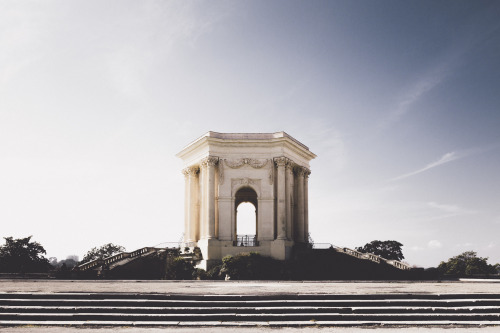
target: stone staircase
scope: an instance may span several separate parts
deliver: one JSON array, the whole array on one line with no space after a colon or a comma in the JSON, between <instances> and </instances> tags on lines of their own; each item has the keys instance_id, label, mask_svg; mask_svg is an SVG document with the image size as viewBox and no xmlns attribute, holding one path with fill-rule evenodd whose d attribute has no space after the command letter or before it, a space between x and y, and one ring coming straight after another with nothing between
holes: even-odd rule
<instances>
[{"instance_id":1,"label":"stone staircase","mask_svg":"<svg viewBox=\"0 0 500 333\"><path fill-rule=\"evenodd\" d=\"M114 268L120 265L126 264L135 259L149 255L157 251L157 249L152 247L144 247L132 252L122 252L104 259L99 259L93 260L83 264L76 266L75 270L80 271L86 271L100 269L103 267L106 267L110 269Z\"/></svg>"},{"instance_id":2,"label":"stone staircase","mask_svg":"<svg viewBox=\"0 0 500 333\"><path fill-rule=\"evenodd\" d=\"M236 295L183 295L161 294L105 293L0 293L0 326L28 325L125 326L285 326L350 326L379 325L415 326L428 325L500 325L500 294L368 294L336 295L332 294Z\"/></svg>"},{"instance_id":3,"label":"stone staircase","mask_svg":"<svg viewBox=\"0 0 500 333\"><path fill-rule=\"evenodd\" d=\"M412 267L406 263L400 261L394 260L389 260L376 255L371 253L364 253L348 248L344 247L340 247L327 243L320 243L318 244L314 244L314 249L331 249L339 253L342 253L358 259L370 261L378 264L381 263L385 263L401 270L411 270Z\"/></svg>"}]
</instances>

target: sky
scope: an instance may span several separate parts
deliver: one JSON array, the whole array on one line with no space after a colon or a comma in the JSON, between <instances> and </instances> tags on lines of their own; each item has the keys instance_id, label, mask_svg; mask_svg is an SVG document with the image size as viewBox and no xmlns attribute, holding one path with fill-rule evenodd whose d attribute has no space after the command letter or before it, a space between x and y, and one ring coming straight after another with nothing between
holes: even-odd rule
<instances>
[{"instance_id":1,"label":"sky","mask_svg":"<svg viewBox=\"0 0 500 333\"><path fill-rule=\"evenodd\" d=\"M207 132L286 132L314 151L309 182L309 226L313 242L353 248L375 240L396 240L402 243L406 263L428 268L470 249L495 264L500 258L500 2L449 0L350 0L310 1L280 0L196 1L64 0L54 1L0 0L0 237L32 237L46 248L48 257L81 256L93 247L112 242L129 250L182 240L184 216L182 162L175 156L184 146Z\"/></svg>"}]
</instances>

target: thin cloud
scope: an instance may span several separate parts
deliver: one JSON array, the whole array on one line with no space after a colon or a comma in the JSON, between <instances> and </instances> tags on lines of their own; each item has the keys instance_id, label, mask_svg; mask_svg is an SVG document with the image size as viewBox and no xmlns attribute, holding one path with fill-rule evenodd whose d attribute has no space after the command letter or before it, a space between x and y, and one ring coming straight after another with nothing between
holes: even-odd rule
<instances>
[{"instance_id":1,"label":"thin cloud","mask_svg":"<svg viewBox=\"0 0 500 333\"><path fill-rule=\"evenodd\" d=\"M443 247L443 244L438 240L430 240L427 245L428 248L433 249L438 249Z\"/></svg>"},{"instance_id":2,"label":"thin cloud","mask_svg":"<svg viewBox=\"0 0 500 333\"><path fill-rule=\"evenodd\" d=\"M408 113L411 107L422 98L423 98L426 93L432 90L445 80L448 75L449 71L447 64L443 64L436 69L415 82L415 83L409 91L401 97L394 111L391 112L379 125L379 131L385 130L393 124L399 121L404 115Z\"/></svg>"},{"instance_id":3,"label":"thin cloud","mask_svg":"<svg viewBox=\"0 0 500 333\"><path fill-rule=\"evenodd\" d=\"M439 166L459 159L464 157L464 155L462 155L462 156L455 152L451 152L444 154L441 158L434 162L430 163L424 167L412 172L405 174L399 176L391 179L391 181L396 181L400 180L416 175L434 168Z\"/></svg>"}]
</instances>

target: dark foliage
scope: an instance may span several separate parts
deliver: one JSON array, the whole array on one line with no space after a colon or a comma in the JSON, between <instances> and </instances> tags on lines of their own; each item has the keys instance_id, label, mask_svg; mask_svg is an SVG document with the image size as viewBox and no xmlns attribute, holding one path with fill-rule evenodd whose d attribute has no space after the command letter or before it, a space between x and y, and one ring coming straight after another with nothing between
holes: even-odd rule
<instances>
[{"instance_id":1,"label":"dark foliage","mask_svg":"<svg viewBox=\"0 0 500 333\"><path fill-rule=\"evenodd\" d=\"M190 280L196 277L196 271L192 262L183 258L184 257L177 256L175 257L171 256L167 258L166 267L165 278L171 280Z\"/></svg>"},{"instance_id":2,"label":"dark foliage","mask_svg":"<svg viewBox=\"0 0 500 333\"><path fill-rule=\"evenodd\" d=\"M18 239L13 239L13 237L5 237L6 244L0 247L0 272L13 273L47 272L51 267L47 258L45 258L46 251L40 243L31 241L32 236Z\"/></svg>"},{"instance_id":3,"label":"dark foliage","mask_svg":"<svg viewBox=\"0 0 500 333\"><path fill-rule=\"evenodd\" d=\"M222 280L226 277L225 276L221 271L222 267L222 264L214 266L208 270L206 275L206 279L213 280Z\"/></svg>"},{"instance_id":4,"label":"dark foliage","mask_svg":"<svg viewBox=\"0 0 500 333\"><path fill-rule=\"evenodd\" d=\"M249 253L241 253L234 256L227 256L222 259L222 266L219 274L224 276L227 274L232 279L242 280L259 279L280 279L283 274L283 262L268 257L262 256L254 251Z\"/></svg>"},{"instance_id":5,"label":"dark foliage","mask_svg":"<svg viewBox=\"0 0 500 333\"><path fill-rule=\"evenodd\" d=\"M371 253L379 256L388 260L396 260L400 261L405 258L402 252L402 248L403 244L393 240L383 241L375 240L366 244L362 247L357 247L356 251L364 253Z\"/></svg>"},{"instance_id":6,"label":"dark foliage","mask_svg":"<svg viewBox=\"0 0 500 333\"><path fill-rule=\"evenodd\" d=\"M499 264L493 265L487 263L488 258L478 257L476 252L472 251L468 251L456 256L451 258L446 262L441 262L438 268L440 274L445 275L451 275L459 277L469 276L474 275L481 275L496 274L499 272L497 270L500 265Z\"/></svg>"}]
</instances>

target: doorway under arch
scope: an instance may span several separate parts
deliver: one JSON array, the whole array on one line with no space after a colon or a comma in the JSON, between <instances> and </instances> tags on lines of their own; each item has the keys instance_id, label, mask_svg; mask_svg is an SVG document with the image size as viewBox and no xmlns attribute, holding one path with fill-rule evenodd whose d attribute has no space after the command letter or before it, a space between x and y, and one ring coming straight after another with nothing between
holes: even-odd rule
<instances>
[{"instance_id":1,"label":"doorway under arch","mask_svg":"<svg viewBox=\"0 0 500 333\"><path fill-rule=\"evenodd\" d=\"M237 246L257 246L258 224L258 203L257 194L251 187L244 187L236 192L235 199L235 217L236 215L235 232L236 237L235 244Z\"/></svg>"}]
</instances>

